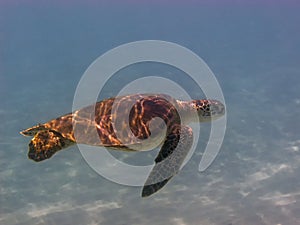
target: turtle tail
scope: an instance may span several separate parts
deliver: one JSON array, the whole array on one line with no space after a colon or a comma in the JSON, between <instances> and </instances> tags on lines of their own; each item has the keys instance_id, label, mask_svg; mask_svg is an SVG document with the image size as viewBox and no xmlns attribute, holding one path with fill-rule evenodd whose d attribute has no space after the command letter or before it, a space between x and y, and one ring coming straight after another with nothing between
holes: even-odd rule
<instances>
[{"instance_id":1,"label":"turtle tail","mask_svg":"<svg viewBox=\"0 0 300 225\"><path fill-rule=\"evenodd\" d=\"M38 125L31 127L20 132L20 134L22 134L24 136L34 136L39 132L44 130L48 130L47 129L43 124L38 124Z\"/></svg>"},{"instance_id":2,"label":"turtle tail","mask_svg":"<svg viewBox=\"0 0 300 225\"><path fill-rule=\"evenodd\" d=\"M44 130L35 134L35 135L32 139L29 145L28 157L33 160L37 162L42 161L51 157L58 151L69 146L70 145L75 143L65 138L59 133L55 131L51 130Z\"/></svg>"}]
</instances>

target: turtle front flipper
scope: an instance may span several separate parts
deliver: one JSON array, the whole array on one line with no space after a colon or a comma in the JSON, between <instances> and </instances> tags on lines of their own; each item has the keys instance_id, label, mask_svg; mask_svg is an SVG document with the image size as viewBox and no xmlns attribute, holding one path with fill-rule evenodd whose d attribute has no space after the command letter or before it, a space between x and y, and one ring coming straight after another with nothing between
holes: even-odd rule
<instances>
[{"instance_id":1,"label":"turtle front flipper","mask_svg":"<svg viewBox=\"0 0 300 225\"><path fill-rule=\"evenodd\" d=\"M29 144L29 148L28 157L36 162L44 160L49 158L58 151L71 145L75 143L74 142L70 140L65 138L59 133L55 131L51 130L43 130L38 132L37 132Z\"/></svg>"},{"instance_id":2,"label":"turtle front flipper","mask_svg":"<svg viewBox=\"0 0 300 225\"><path fill-rule=\"evenodd\" d=\"M165 141L155 161L155 165L149 175L144 185L142 192L142 197L146 197L151 195L161 189L175 174L179 172L180 168L192 145L193 139L193 135L191 127L176 125L172 130L166 137Z\"/></svg>"}]
</instances>

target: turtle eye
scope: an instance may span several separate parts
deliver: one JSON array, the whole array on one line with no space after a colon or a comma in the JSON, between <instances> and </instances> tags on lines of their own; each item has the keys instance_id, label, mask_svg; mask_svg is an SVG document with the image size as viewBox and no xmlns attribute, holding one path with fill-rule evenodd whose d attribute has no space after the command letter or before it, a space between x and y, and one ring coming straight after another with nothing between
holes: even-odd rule
<instances>
[{"instance_id":1,"label":"turtle eye","mask_svg":"<svg viewBox=\"0 0 300 225\"><path fill-rule=\"evenodd\" d=\"M210 111L210 105L205 105L204 108L205 111L208 112Z\"/></svg>"},{"instance_id":2,"label":"turtle eye","mask_svg":"<svg viewBox=\"0 0 300 225\"><path fill-rule=\"evenodd\" d=\"M211 108L209 104L205 105L203 107L203 116L206 117L210 117L211 115Z\"/></svg>"}]
</instances>

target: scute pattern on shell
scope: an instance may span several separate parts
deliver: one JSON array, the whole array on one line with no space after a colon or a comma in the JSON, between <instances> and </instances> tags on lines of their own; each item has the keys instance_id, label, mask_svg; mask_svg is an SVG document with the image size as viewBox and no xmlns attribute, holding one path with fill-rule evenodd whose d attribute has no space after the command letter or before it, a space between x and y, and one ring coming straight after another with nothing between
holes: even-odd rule
<instances>
[{"instance_id":1,"label":"scute pattern on shell","mask_svg":"<svg viewBox=\"0 0 300 225\"><path fill-rule=\"evenodd\" d=\"M136 144L137 138L141 140L147 139L151 135L149 125L150 122L153 118L158 117L164 121L167 127L169 127L174 124L180 124L180 117L174 105L177 101L166 95L134 95L115 98L111 98L97 103L94 105L86 107L72 113L50 121L43 125L48 129L54 130L60 133L66 138L76 141L78 143L93 145L108 146L122 148L126 148L131 145ZM130 123L116 124L119 121L126 121L126 118ZM128 133L130 130L134 135L134 139L132 139L133 135Z\"/></svg>"}]
</instances>

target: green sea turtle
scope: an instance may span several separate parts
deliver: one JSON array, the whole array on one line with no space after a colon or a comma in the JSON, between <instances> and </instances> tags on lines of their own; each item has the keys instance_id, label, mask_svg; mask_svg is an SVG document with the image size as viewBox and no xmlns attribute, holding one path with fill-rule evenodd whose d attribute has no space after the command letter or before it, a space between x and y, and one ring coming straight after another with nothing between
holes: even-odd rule
<instances>
[{"instance_id":1,"label":"green sea turtle","mask_svg":"<svg viewBox=\"0 0 300 225\"><path fill-rule=\"evenodd\" d=\"M99 146L126 151L140 151L157 147L159 144L161 148L155 160L155 164L142 190L142 197L148 196L156 192L164 186L178 171L192 145L193 137L192 129L186 125L192 122L202 122L214 120L224 115L225 109L223 104L216 100L203 100L181 101L164 94L137 94L107 99L90 106L85 107L76 111L19 132L24 136L34 136L29 144L28 157L35 161L41 161L49 158L58 151L66 148L76 143ZM161 129L161 122L152 127L150 121L158 116L165 125L166 136L162 136L159 132ZM151 136L152 141L148 142L144 141ZM132 132L130 136L128 131Z\"/></svg>"}]
</instances>

